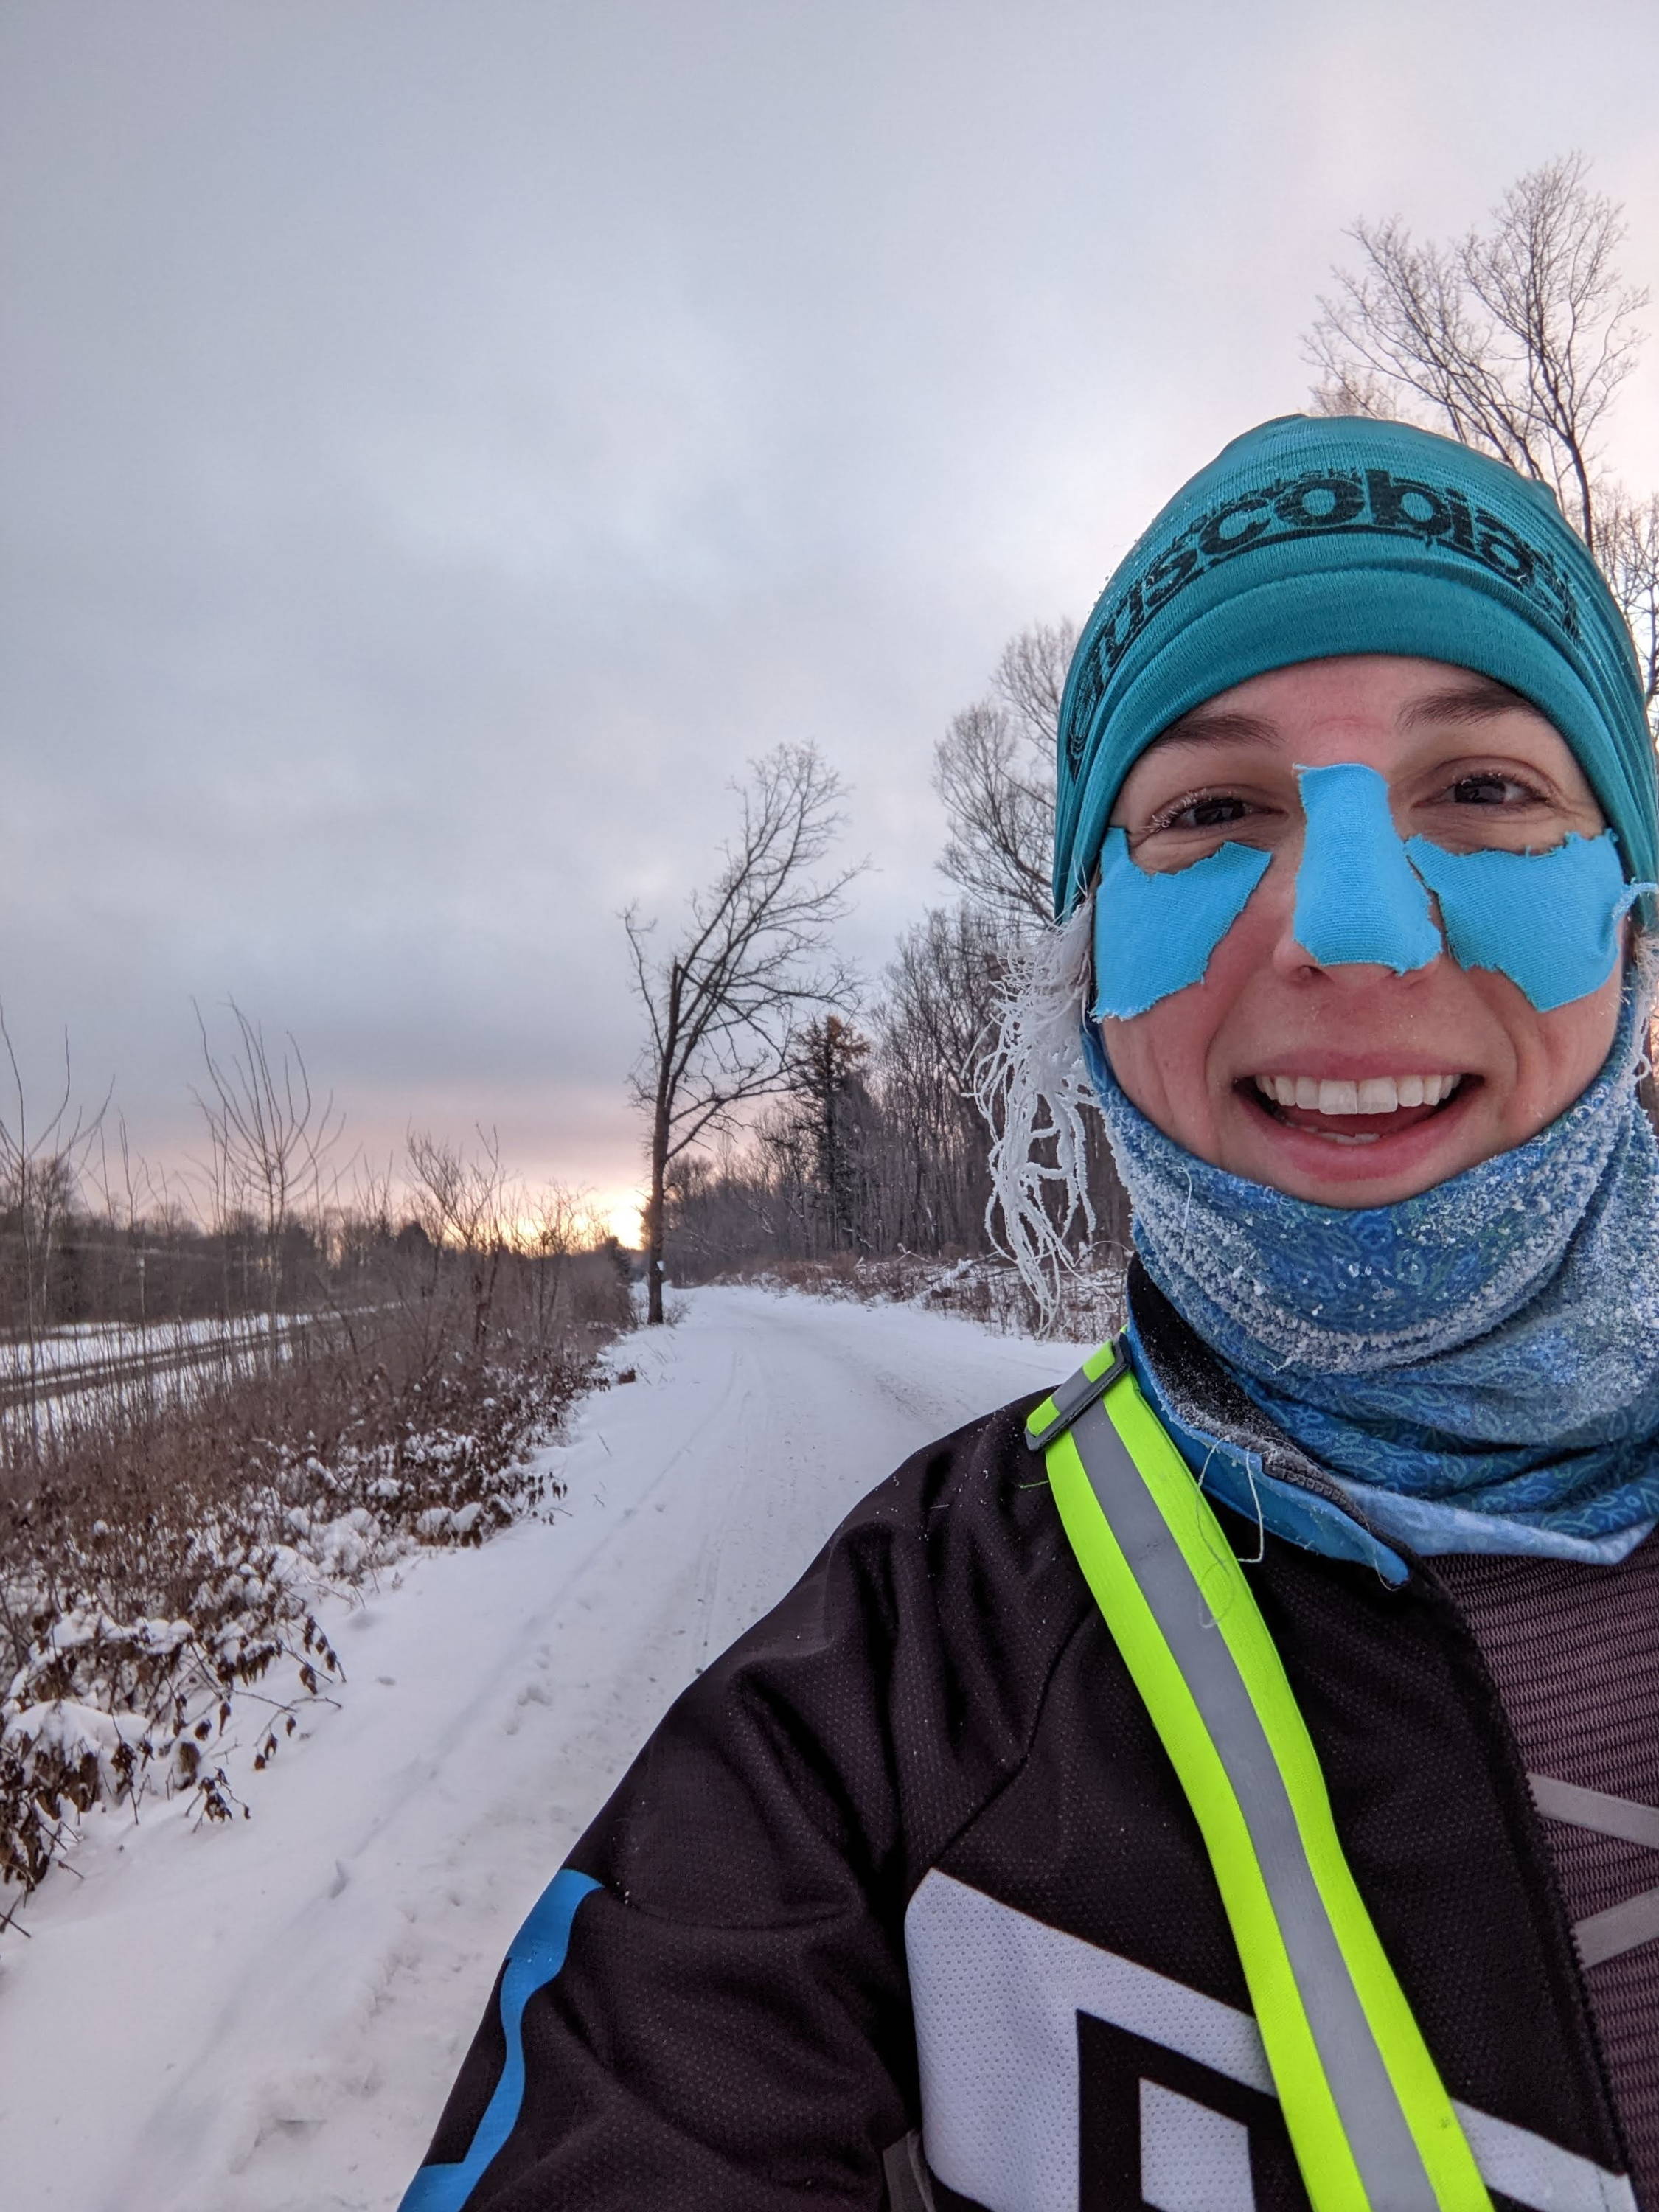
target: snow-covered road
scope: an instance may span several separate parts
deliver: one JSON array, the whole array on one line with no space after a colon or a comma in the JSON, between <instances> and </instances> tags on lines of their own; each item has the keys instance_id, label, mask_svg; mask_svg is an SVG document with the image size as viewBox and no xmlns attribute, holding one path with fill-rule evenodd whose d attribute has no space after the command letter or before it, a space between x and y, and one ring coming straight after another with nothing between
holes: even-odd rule
<instances>
[{"instance_id":1,"label":"snow-covered road","mask_svg":"<svg viewBox=\"0 0 1659 2212\"><path fill-rule=\"evenodd\" d=\"M615 1357L639 1379L587 1401L550 1456L569 1489L557 1519L521 1525L477 1552L431 1555L330 1625L350 1677L342 1700L246 1788L252 1820L198 1832L174 1806L91 1823L75 1872L56 1874L0 1946L0 2200L68 2212L390 2212L416 2163L513 1931L671 1699L701 1666L787 1589L849 1506L910 1450L977 1413L1062 1376L1075 1361L1064 1347L996 1337L949 1318L725 1288L693 1293L678 1328L629 1339Z\"/></svg>"}]
</instances>

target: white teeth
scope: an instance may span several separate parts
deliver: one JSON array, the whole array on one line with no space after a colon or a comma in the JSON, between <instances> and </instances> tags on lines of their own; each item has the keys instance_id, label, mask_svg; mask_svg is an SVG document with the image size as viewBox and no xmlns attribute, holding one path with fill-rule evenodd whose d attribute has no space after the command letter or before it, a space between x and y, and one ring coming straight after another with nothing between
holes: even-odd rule
<instances>
[{"instance_id":1,"label":"white teeth","mask_svg":"<svg viewBox=\"0 0 1659 2212\"><path fill-rule=\"evenodd\" d=\"M1462 1075L1376 1077L1357 1081L1322 1080L1305 1076L1259 1075L1253 1079L1258 1091L1270 1102L1334 1116L1388 1114L1401 1109L1437 1105L1451 1097L1464 1079ZM1354 1141L1370 1141L1370 1137L1362 1133Z\"/></svg>"}]
</instances>

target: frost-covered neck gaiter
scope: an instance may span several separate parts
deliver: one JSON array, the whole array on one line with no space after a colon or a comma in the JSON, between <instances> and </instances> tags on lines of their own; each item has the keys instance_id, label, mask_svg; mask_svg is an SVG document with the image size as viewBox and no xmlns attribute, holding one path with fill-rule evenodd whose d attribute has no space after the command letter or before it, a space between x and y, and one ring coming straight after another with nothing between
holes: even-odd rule
<instances>
[{"instance_id":1,"label":"frost-covered neck gaiter","mask_svg":"<svg viewBox=\"0 0 1659 2212\"><path fill-rule=\"evenodd\" d=\"M1089 1035L1090 1059L1118 1167L1133 1206L1136 1247L1150 1276L1262 1411L1315 1459L1358 1489L1440 1504L1558 1537L1598 1539L1642 1530L1659 1518L1659 1152L1633 1085L1642 1022L1628 997L1618 1040L1602 1073L1571 1109L1531 1141L1399 1205L1358 1211L1322 1208L1211 1167L1163 1134L1126 1098Z\"/></svg>"}]
</instances>

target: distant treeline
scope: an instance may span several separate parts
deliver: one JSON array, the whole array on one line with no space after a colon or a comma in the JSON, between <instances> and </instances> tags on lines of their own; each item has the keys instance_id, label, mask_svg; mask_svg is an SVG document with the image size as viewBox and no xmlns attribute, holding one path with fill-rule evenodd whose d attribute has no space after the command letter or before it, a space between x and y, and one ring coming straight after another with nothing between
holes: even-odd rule
<instances>
[{"instance_id":1,"label":"distant treeline","mask_svg":"<svg viewBox=\"0 0 1659 2212\"><path fill-rule=\"evenodd\" d=\"M101 1322L134 1326L258 1314L271 1308L289 1312L304 1303L321 1279L338 1276L313 1228L299 1221L287 1224L274 1250L252 1221L209 1230L187 1221L144 1218L124 1226L70 1202L46 1228L15 1199L0 1212L0 1336L21 1335L30 1328Z\"/></svg>"},{"instance_id":2,"label":"distant treeline","mask_svg":"<svg viewBox=\"0 0 1659 2212\"><path fill-rule=\"evenodd\" d=\"M330 1102L314 1100L297 1044L270 1048L259 1026L232 1005L232 1047L217 1053L203 1036L206 1088L195 1095L204 1121L205 1157L185 1193L129 1157L123 1129L110 1146L102 1112L88 1117L74 1110L67 1075L53 1110L33 1112L15 1061L17 1106L0 1117L0 1339L34 1340L53 1329L100 1322L135 1328L357 1309L380 1302L429 1301L453 1285L471 1312L471 1334L481 1349L500 1308L525 1304L536 1315L580 1272L592 1276L605 1305L629 1273L629 1258L600 1231L580 1197L558 1185L527 1188L510 1176L488 1133L471 1149L411 1129L399 1173L335 1160L342 1125Z\"/></svg>"},{"instance_id":3,"label":"distant treeline","mask_svg":"<svg viewBox=\"0 0 1659 2212\"><path fill-rule=\"evenodd\" d=\"M208 1228L185 1219L152 1216L124 1225L72 1201L46 1224L0 1193L0 1340L86 1323L139 1328L360 1304L392 1292L400 1296L450 1267L468 1267L480 1257L482 1298L507 1273L530 1277L584 1264L626 1277L631 1260L613 1238L514 1242L504 1237L484 1239L477 1255L440 1243L417 1219L391 1220L337 1209L322 1222L288 1219L273 1238L252 1216Z\"/></svg>"}]
</instances>

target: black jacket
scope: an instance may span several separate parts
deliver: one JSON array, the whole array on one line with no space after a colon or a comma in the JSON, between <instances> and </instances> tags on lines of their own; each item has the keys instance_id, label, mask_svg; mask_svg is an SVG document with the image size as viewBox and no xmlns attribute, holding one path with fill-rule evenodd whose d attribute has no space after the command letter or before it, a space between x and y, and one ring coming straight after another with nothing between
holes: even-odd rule
<instances>
[{"instance_id":1,"label":"black jacket","mask_svg":"<svg viewBox=\"0 0 1659 2212\"><path fill-rule=\"evenodd\" d=\"M1273 2211L1308 2204L1263 2064L1241 1968L1195 1822L1072 1556L1022 1424L1033 1400L994 1413L912 1459L853 1511L793 1592L680 1697L570 1861L602 1886L578 1906L563 1966L523 2011L524 2089L505 2141L465 2203L499 2212L851 2212L987 2205L995 2212L1114 2212L1152 2200ZM1475 1647L1431 1571L1416 1565L1404 1587L1270 1538L1248 1571L1319 1751L1349 1863L1499 2204L1628 2208L1626 2161L1570 1936L1512 1736ZM508 2044L493 2002L446 2108L428 2161L461 2161L501 2076ZM1226 1521L1243 1558L1257 1551L1256 1528Z\"/></svg>"}]
</instances>

